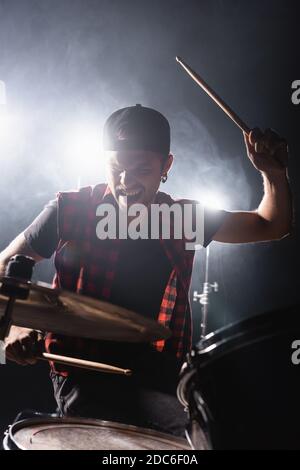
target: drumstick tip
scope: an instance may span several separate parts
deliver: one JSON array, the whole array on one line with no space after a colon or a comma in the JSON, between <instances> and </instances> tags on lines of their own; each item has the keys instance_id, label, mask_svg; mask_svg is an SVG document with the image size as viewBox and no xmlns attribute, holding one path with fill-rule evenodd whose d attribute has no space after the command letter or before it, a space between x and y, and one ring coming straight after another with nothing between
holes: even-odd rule
<instances>
[{"instance_id":1,"label":"drumstick tip","mask_svg":"<svg viewBox=\"0 0 300 470\"><path fill-rule=\"evenodd\" d=\"M181 60L182 59L178 56L175 57L175 58L177 62L180 62Z\"/></svg>"}]
</instances>

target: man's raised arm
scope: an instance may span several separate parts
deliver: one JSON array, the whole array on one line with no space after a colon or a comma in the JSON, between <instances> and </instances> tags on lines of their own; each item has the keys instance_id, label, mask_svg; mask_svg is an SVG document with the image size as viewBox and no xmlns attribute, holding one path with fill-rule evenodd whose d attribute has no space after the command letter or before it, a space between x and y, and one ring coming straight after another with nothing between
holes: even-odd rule
<instances>
[{"instance_id":1,"label":"man's raised arm","mask_svg":"<svg viewBox=\"0 0 300 470\"><path fill-rule=\"evenodd\" d=\"M282 139L273 131L269 129L263 134L259 129L253 129L248 138L245 134L245 142L248 156L254 166L262 175L264 187L264 194L261 202L255 211L243 212L229 212L222 225L213 238L216 241L228 243L241 243L274 240L282 238L290 233L292 229L293 213L292 198L287 175L287 171L288 151L286 142Z\"/></svg>"}]
</instances>

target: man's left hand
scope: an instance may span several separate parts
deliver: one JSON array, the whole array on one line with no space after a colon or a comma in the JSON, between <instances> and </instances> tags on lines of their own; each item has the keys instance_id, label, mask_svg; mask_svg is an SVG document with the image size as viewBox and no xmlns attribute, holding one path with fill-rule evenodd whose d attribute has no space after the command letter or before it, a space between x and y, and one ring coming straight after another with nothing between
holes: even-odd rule
<instances>
[{"instance_id":1,"label":"man's left hand","mask_svg":"<svg viewBox=\"0 0 300 470\"><path fill-rule=\"evenodd\" d=\"M255 168L261 172L268 174L269 173L285 173L288 162L288 147L287 142L271 129L267 129L264 133L258 128L254 128L249 134L248 137L244 132L244 137L248 156Z\"/></svg>"}]
</instances>

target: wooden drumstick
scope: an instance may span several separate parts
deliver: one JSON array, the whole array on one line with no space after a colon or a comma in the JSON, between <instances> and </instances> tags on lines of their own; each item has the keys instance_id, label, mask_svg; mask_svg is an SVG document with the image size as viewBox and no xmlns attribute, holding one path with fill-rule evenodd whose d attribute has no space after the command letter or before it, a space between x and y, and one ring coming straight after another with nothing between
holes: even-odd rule
<instances>
[{"instance_id":1,"label":"wooden drumstick","mask_svg":"<svg viewBox=\"0 0 300 470\"><path fill-rule=\"evenodd\" d=\"M247 126L241 118L231 109L229 105L225 103L209 85L193 70L183 61L180 57L176 56L176 60L185 70L196 83L209 95L212 99L232 120L242 131L249 135L251 129Z\"/></svg>"},{"instance_id":2,"label":"wooden drumstick","mask_svg":"<svg viewBox=\"0 0 300 470\"><path fill-rule=\"evenodd\" d=\"M72 357L65 356L43 352L42 355L36 356L38 360L51 361L61 364L92 370L100 372L113 374L124 375L128 376L132 375L132 371L129 369L124 369L117 367L97 362L90 361Z\"/></svg>"}]
</instances>

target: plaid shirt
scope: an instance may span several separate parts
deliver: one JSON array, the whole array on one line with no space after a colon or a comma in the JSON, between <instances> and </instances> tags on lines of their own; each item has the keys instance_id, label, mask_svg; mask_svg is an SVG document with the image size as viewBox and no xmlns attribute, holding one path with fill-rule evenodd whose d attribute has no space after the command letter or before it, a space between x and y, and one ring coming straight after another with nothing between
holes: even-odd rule
<instances>
[{"instance_id":1,"label":"plaid shirt","mask_svg":"<svg viewBox=\"0 0 300 470\"><path fill-rule=\"evenodd\" d=\"M104 240L99 240L96 235L96 227L97 223L96 210L100 203L108 202L112 195L107 185L101 184L92 187L87 187L75 192L62 192L58 194L58 228L60 241L55 254L55 260L56 274L54 280L54 287L58 287L103 300L110 301L111 294L119 255L119 239L114 240L107 245ZM158 341L153 344L158 351L166 350L175 353L178 359L182 360L191 347L192 330L191 313L189 301L189 290L191 279L194 256L194 250L185 250L185 239L164 239L160 238L160 242L172 266L172 271L165 289L158 317L158 322L172 330L171 339ZM49 333L46 338L46 350L51 352L53 344L57 345L62 341L78 351L82 350L86 344L86 340L63 337ZM158 192L154 203L171 205L175 202L168 194ZM178 200L179 203L193 203L189 200ZM63 375L67 375L66 371L55 370Z\"/></svg>"}]
</instances>

